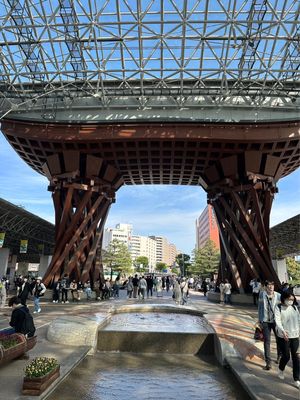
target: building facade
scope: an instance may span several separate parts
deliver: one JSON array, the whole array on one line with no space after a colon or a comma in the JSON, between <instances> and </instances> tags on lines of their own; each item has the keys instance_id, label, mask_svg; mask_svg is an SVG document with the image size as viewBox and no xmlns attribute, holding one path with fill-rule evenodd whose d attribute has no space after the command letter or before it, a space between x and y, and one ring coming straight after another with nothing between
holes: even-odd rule
<instances>
[{"instance_id":1,"label":"building facade","mask_svg":"<svg viewBox=\"0 0 300 400\"><path fill-rule=\"evenodd\" d=\"M120 224L122 223L115 225L115 228L107 228L104 230L103 241L103 246L102 244L103 249L107 249L109 245L110 241L117 240L125 244L126 244L130 251L130 245L132 233L132 225L128 224Z\"/></svg>"},{"instance_id":2,"label":"building facade","mask_svg":"<svg viewBox=\"0 0 300 400\"><path fill-rule=\"evenodd\" d=\"M205 245L208 240L211 240L215 245L217 249L220 249L219 231L215 214L212 206L208 205L204 210L196 221L196 249L200 249Z\"/></svg>"},{"instance_id":3,"label":"building facade","mask_svg":"<svg viewBox=\"0 0 300 400\"><path fill-rule=\"evenodd\" d=\"M134 235L131 238L130 248L129 248L133 261L137 259L138 257L143 256L147 257L149 262L149 272L153 272L155 270L156 264L156 241L150 237Z\"/></svg>"},{"instance_id":4,"label":"building facade","mask_svg":"<svg viewBox=\"0 0 300 400\"><path fill-rule=\"evenodd\" d=\"M160 236L151 236L149 237L156 241L156 262L160 262L164 263L168 266L172 266L175 262L176 256L178 253L177 249L175 245L168 242L167 238Z\"/></svg>"},{"instance_id":5,"label":"building facade","mask_svg":"<svg viewBox=\"0 0 300 400\"><path fill-rule=\"evenodd\" d=\"M178 253L176 246L168 242L167 238L160 236L148 236L132 235L133 227L129 224L123 224L119 223L115 228L107 228L104 230L103 245L103 249L107 249L111 241L116 240L126 244L131 255L133 262L140 256L144 256L148 258L149 264L149 272L154 272L156 268L156 264L159 262L163 262L168 266L174 265L176 257Z\"/></svg>"}]
</instances>

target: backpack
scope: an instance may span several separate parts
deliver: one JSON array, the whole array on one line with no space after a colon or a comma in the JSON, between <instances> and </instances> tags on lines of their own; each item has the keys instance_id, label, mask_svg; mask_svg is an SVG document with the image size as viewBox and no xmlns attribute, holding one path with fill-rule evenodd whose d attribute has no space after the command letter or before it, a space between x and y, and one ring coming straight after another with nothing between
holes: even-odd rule
<instances>
[{"instance_id":1,"label":"backpack","mask_svg":"<svg viewBox=\"0 0 300 400\"><path fill-rule=\"evenodd\" d=\"M27 313L24 309L20 308L20 309L24 314L25 315L24 318L22 325L22 332L20 332L29 337L33 337L36 330L33 319L32 315L28 312Z\"/></svg>"}]
</instances>

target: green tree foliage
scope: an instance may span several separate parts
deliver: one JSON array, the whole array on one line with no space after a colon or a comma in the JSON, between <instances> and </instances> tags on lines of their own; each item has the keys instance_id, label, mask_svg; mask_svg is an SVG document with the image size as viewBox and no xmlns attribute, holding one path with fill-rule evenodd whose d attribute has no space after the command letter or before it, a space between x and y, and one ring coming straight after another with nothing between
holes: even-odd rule
<instances>
[{"instance_id":1,"label":"green tree foliage","mask_svg":"<svg viewBox=\"0 0 300 400\"><path fill-rule=\"evenodd\" d=\"M218 250L212 241L208 240L203 248L193 251L193 263L191 267L192 273L196 275L206 276L210 276L214 272L218 270L220 259L220 254Z\"/></svg>"},{"instance_id":2,"label":"green tree foliage","mask_svg":"<svg viewBox=\"0 0 300 400\"><path fill-rule=\"evenodd\" d=\"M292 278L292 284L300 283L300 263L298 262L293 258L289 257L286 258L287 271L290 278Z\"/></svg>"},{"instance_id":3,"label":"green tree foliage","mask_svg":"<svg viewBox=\"0 0 300 400\"><path fill-rule=\"evenodd\" d=\"M144 272L148 270L149 265L149 261L147 257L145 256L140 256L136 258L134 262L134 265L137 272Z\"/></svg>"},{"instance_id":4,"label":"green tree foliage","mask_svg":"<svg viewBox=\"0 0 300 400\"><path fill-rule=\"evenodd\" d=\"M167 264L162 262L157 262L156 266L156 270L160 272L161 272L165 269L167 269Z\"/></svg>"},{"instance_id":5,"label":"green tree foliage","mask_svg":"<svg viewBox=\"0 0 300 400\"><path fill-rule=\"evenodd\" d=\"M191 269L190 256L187 254L181 253L176 256L176 262L179 267L181 275L185 275L186 276L191 274Z\"/></svg>"},{"instance_id":6,"label":"green tree foliage","mask_svg":"<svg viewBox=\"0 0 300 400\"><path fill-rule=\"evenodd\" d=\"M102 251L102 258L107 267L109 267L111 272L111 278L113 273L113 272L124 273L128 274L132 273L132 261L131 256L126 245L126 244L115 239L111 241L107 249Z\"/></svg>"}]
</instances>

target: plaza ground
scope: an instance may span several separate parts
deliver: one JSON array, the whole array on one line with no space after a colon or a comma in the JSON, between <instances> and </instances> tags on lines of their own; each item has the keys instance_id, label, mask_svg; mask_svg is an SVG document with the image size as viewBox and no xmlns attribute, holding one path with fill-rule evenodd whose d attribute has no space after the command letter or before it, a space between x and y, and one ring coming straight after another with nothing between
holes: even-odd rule
<instances>
[{"instance_id":1,"label":"plaza ground","mask_svg":"<svg viewBox=\"0 0 300 400\"><path fill-rule=\"evenodd\" d=\"M253 341L253 327L257 319L257 310L253 305L243 306L236 305L230 306L225 306L207 301L202 293L191 291L188 305L183 307L188 309L201 311L213 327L226 353L226 362L232 373L252 399L271 400L298 400L300 391L293 386L292 372L289 364L286 370L286 379L282 382L277 376L277 367L275 363L271 371L265 371L261 368L265 365L263 358L263 344ZM0 367L0 399L13 400L41 399L44 397L30 397L21 395L22 382L24 374L24 367L28 364L29 360L37 356L51 356L57 358L61 365L61 377L52 388L69 374L86 356L90 348L86 346L77 347L51 343L46 338L47 330L52 320L64 316L82 316L98 313L104 318L120 307L125 308L133 304L166 305L175 305L170 292L162 297L154 297L150 299L141 300L137 299L127 299L125 290L120 290L120 299L112 299L105 301L96 301L88 302L84 299L81 303L55 304L46 299L42 299L42 313L34 315L38 339L37 345L28 353L29 359L18 359ZM8 327L9 316L0 316L0 328ZM275 361L274 337L272 338L272 354ZM29 308L33 311L33 301L28 301ZM6 308L4 313L9 315L11 310Z\"/></svg>"}]
</instances>

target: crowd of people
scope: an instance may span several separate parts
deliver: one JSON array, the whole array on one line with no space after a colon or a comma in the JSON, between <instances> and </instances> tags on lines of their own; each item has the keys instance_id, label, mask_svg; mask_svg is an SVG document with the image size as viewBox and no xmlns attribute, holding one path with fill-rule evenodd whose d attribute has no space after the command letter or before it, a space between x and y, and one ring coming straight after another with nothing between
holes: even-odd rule
<instances>
[{"instance_id":1,"label":"crowd of people","mask_svg":"<svg viewBox=\"0 0 300 400\"><path fill-rule=\"evenodd\" d=\"M231 304L231 296L232 288L230 282L226 279L213 287L206 279L201 280L201 285L199 279L172 276L136 275L130 276L125 280L119 275L114 279L96 280L93 284L88 280L84 283L71 279L66 275L52 283L52 303L59 303L78 302L85 297L87 301L94 300L105 300L119 297L120 288L125 289L128 299L143 299L155 297L162 297L164 292L171 292L173 300L179 305L185 305L188 301L190 289L202 290L205 297L208 290L220 291L220 304ZM291 285L283 282L277 293L274 289L274 282L268 281L263 283L258 279L253 279L250 283L253 299L253 304L258 307L258 316L259 324L263 333L265 364L264 368L267 372L272 369L271 350L271 333L275 335L277 355L278 377L284 380L284 372L287 364L292 358L293 376L296 386L300 388L300 365L299 348L300 320L299 307ZM46 290L41 277L35 277L18 276L15 280L16 295L9 299L8 304L13 310L11 317L10 325L17 331L31 336L31 332L25 332L24 323L30 314L27 304L28 298L33 299L34 313L41 312L40 298L45 294ZM4 307L9 290L9 281L4 277L0 282L0 293L1 307ZM32 320L32 331L36 328Z\"/></svg>"}]
</instances>

